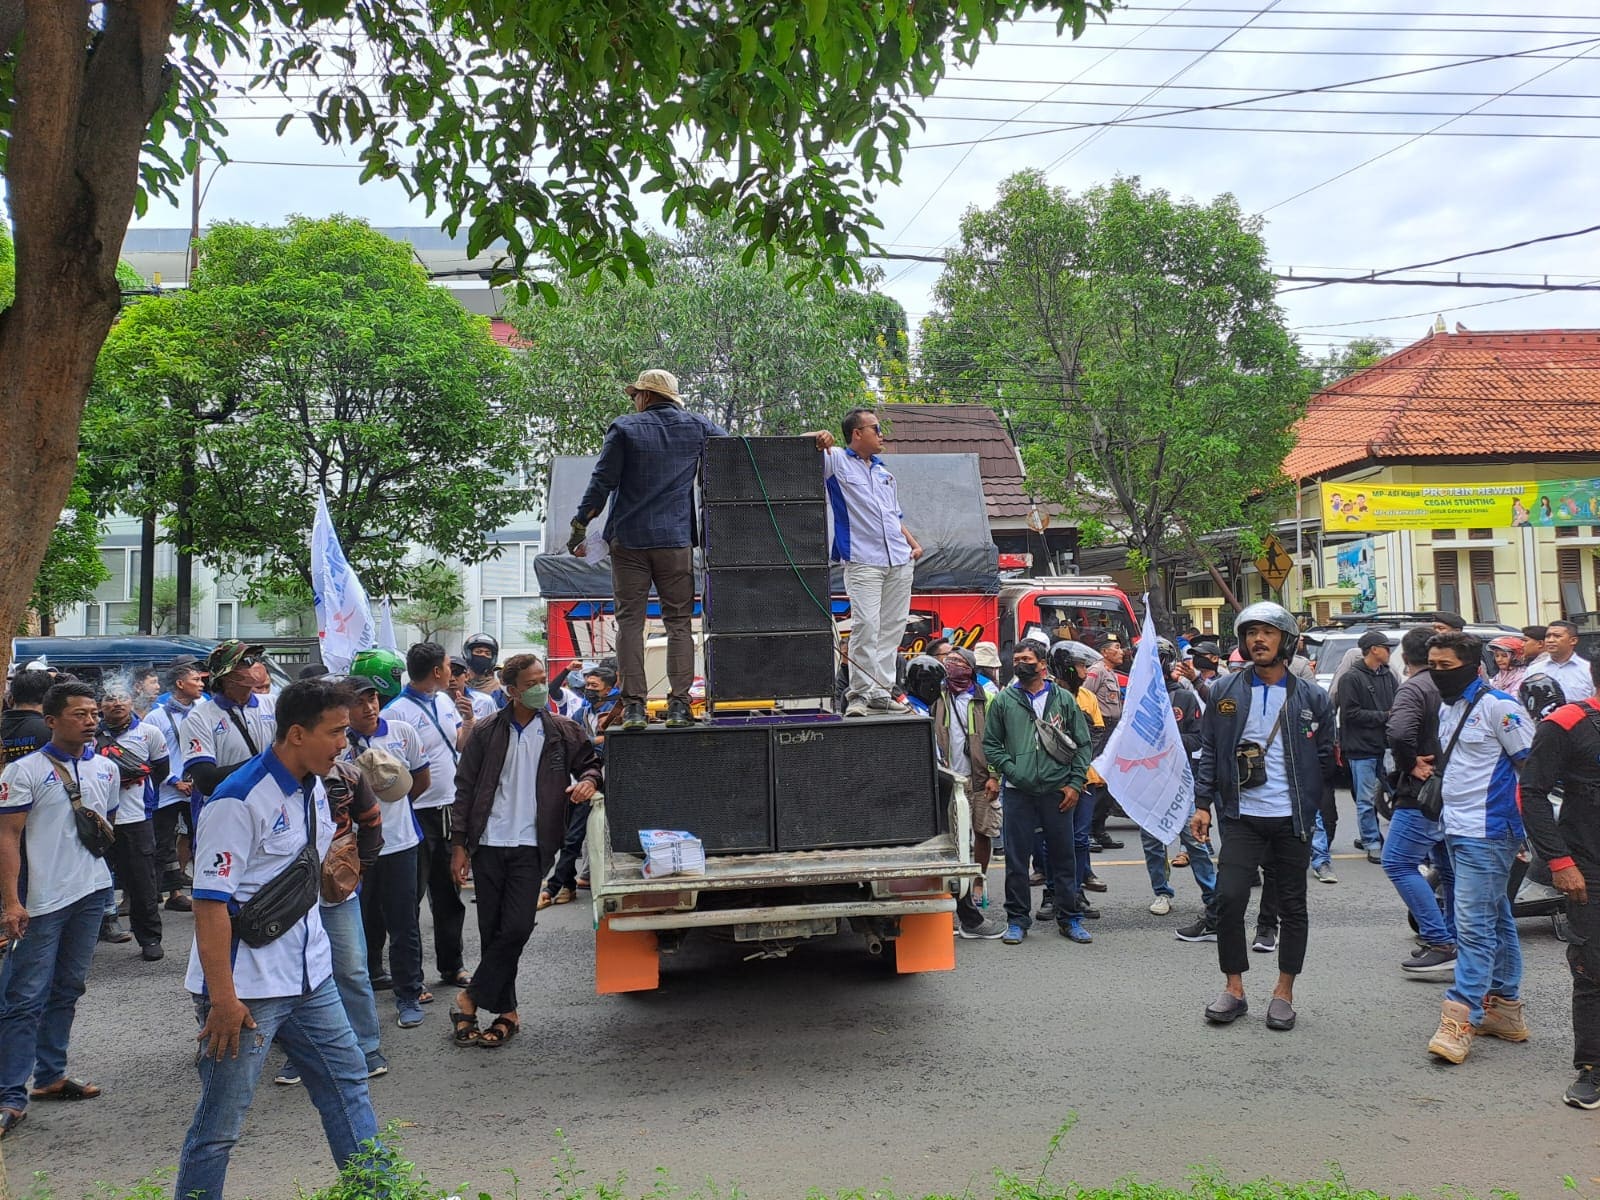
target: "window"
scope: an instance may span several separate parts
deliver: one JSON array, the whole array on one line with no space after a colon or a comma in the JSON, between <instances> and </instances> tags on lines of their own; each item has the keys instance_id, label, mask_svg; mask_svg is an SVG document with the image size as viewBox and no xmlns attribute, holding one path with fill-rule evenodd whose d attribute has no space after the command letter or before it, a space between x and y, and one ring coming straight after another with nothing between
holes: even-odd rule
<instances>
[{"instance_id":1,"label":"window","mask_svg":"<svg viewBox=\"0 0 1600 1200\"><path fill-rule=\"evenodd\" d=\"M93 601L85 607L85 633L89 635L112 635L127 632L130 628L124 621L137 615L137 593L141 563L141 554L138 548L102 547L99 552L109 578L95 589Z\"/></svg>"},{"instance_id":2,"label":"window","mask_svg":"<svg viewBox=\"0 0 1600 1200\"><path fill-rule=\"evenodd\" d=\"M1302 589L1310 589L1314 587L1312 566L1307 565L1303 565L1301 569L1301 577Z\"/></svg>"},{"instance_id":3,"label":"window","mask_svg":"<svg viewBox=\"0 0 1600 1200\"><path fill-rule=\"evenodd\" d=\"M1494 530L1485 528L1486 529L1470 529L1467 537L1471 540L1488 540L1492 538Z\"/></svg>"},{"instance_id":4,"label":"window","mask_svg":"<svg viewBox=\"0 0 1600 1200\"><path fill-rule=\"evenodd\" d=\"M542 642L541 621L533 618L542 606L535 569L535 559L541 547L538 541L499 542L500 553L497 558L485 560L480 566L482 628L496 638L503 647Z\"/></svg>"},{"instance_id":5,"label":"window","mask_svg":"<svg viewBox=\"0 0 1600 1200\"><path fill-rule=\"evenodd\" d=\"M1576 526L1560 526L1555 528L1554 535L1557 538L1575 538L1579 535L1580 529Z\"/></svg>"},{"instance_id":6,"label":"window","mask_svg":"<svg viewBox=\"0 0 1600 1200\"><path fill-rule=\"evenodd\" d=\"M1582 552L1575 548L1565 548L1557 550L1557 573L1563 617L1572 618L1588 610L1588 606L1584 600L1582 580Z\"/></svg>"},{"instance_id":7,"label":"window","mask_svg":"<svg viewBox=\"0 0 1600 1200\"><path fill-rule=\"evenodd\" d=\"M1469 554L1469 564L1476 621L1480 623L1495 623L1499 621L1494 582L1494 552L1490 550L1471 550Z\"/></svg>"},{"instance_id":8,"label":"window","mask_svg":"<svg viewBox=\"0 0 1600 1200\"><path fill-rule=\"evenodd\" d=\"M1459 561L1458 551L1434 551L1434 568L1436 581L1438 609L1448 612L1460 612Z\"/></svg>"},{"instance_id":9,"label":"window","mask_svg":"<svg viewBox=\"0 0 1600 1200\"><path fill-rule=\"evenodd\" d=\"M1448 541L1455 540L1456 536L1456 529L1433 529L1432 534L1435 541Z\"/></svg>"}]
</instances>

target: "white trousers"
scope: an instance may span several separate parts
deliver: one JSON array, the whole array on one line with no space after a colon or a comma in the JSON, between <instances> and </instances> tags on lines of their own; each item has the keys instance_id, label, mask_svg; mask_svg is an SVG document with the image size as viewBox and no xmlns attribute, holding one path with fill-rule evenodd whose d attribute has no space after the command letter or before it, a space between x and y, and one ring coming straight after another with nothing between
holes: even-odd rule
<instances>
[{"instance_id":1,"label":"white trousers","mask_svg":"<svg viewBox=\"0 0 1600 1200\"><path fill-rule=\"evenodd\" d=\"M887 697L895 684L897 655L906 630L912 592L913 564L883 567L866 564L846 563L843 572L844 583L851 607L851 624L848 646L850 665L847 699Z\"/></svg>"}]
</instances>

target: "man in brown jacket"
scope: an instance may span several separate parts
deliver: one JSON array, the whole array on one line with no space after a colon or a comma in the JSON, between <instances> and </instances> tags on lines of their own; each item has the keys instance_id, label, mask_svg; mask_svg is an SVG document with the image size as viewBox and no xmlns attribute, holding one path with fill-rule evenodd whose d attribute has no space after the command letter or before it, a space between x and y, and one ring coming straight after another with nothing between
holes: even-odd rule
<instances>
[{"instance_id":1,"label":"man in brown jacket","mask_svg":"<svg viewBox=\"0 0 1600 1200\"><path fill-rule=\"evenodd\" d=\"M534 927L539 887L563 842L570 805L590 801L602 783L601 766L592 746L576 723L551 711L545 664L535 656L523 653L507 660L499 676L512 702L475 728L459 758L452 818L452 873L462 885L470 872L475 883L481 946L481 961L450 1014L456 1043L498 1048L520 1030L515 985L520 956ZM498 1014L487 1031L478 1029L479 1007Z\"/></svg>"}]
</instances>

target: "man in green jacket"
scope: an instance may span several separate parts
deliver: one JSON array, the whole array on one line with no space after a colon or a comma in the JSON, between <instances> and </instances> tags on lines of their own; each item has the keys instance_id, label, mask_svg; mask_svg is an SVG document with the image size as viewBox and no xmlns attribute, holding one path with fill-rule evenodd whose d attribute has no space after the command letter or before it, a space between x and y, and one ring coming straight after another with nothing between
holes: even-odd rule
<instances>
[{"instance_id":1,"label":"man in green jacket","mask_svg":"<svg viewBox=\"0 0 1600 1200\"><path fill-rule=\"evenodd\" d=\"M1036 830L1043 830L1060 934L1080 944L1092 941L1079 912L1072 811L1079 800L1091 758L1089 724L1071 694L1049 682L1038 648L1025 641L1013 653L1013 681L990 705L982 746L990 769L1000 774L1006 866L1005 904L1008 926L1003 941L1013 945L1022 942L1033 919L1029 859Z\"/></svg>"}]
</instances>

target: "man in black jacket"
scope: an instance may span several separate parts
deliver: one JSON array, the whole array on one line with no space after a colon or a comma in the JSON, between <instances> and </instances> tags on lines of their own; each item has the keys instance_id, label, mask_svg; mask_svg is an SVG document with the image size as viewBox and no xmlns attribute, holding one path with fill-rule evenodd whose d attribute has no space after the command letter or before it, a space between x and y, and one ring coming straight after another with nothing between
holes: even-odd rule
<instances>
[{"instance_id":1,"label":"man in black jacket","mask_svg":"<svg viewBox=\"0 0 1600 1200\"><path fill-rule=\"evenodd\" d=\"M1566 950L1573 986L1574 1067L1580 1073L1564 1094L1566 1104L1589 1110L1600 1108L1600 891L1592 900L1587 890L1590 880L1600 883L1600 699L1594 697L1563 706L1539 723L1521 778L1522 814L1531 840L1552 869L1552 884L1567 895L1572 934ZM1565 791L1558 823L1550 801L1550 791L1560 783ZM1600 690L1600 660L1589 663L1592 680Z\"/></svg>"},{"instance_id":2,"label":"man in black jacket","mask_svg":"<svg viewBox=\"0 0 1600 1200\"><path fill-rule=\"evenodd\" d=\"M1382 867L1416 921L1424 944L1400 966L1410 976L1446 980L1453 979L1456 953L1453 895L1454 879L1442 821L1425 818L1418 807L1418 795L1441 750L1438 737L1441 697L1427 665L1429 640L1434 636L1434 629L1422 625L1406 632L1400 647L1407 677L1397 689L1386 727L1387 740L1395 759L1394 810L1382 854ZM1417 868L1431 861L1443 885L1444 904L1442 910L1433 889Z\"/></svg>"},{"instance_id":3,"label":"man in black jacket","mask_svg":"<svg viewBox=\"0 0 1600 1200\"><path fill-rule=\"evenodd\" d=\"M1375 803L1383 753L1386 747L1385 727L1398 684L1388 667L1390 652L1388 636L1379 630L1368 630L1357 642L1362 658L1341 676L1334 699L1338 710L1343 757L1350 770L1361 840L1371 863L1380 863L1383 840Z\"/></svg>"}]
</instances>

